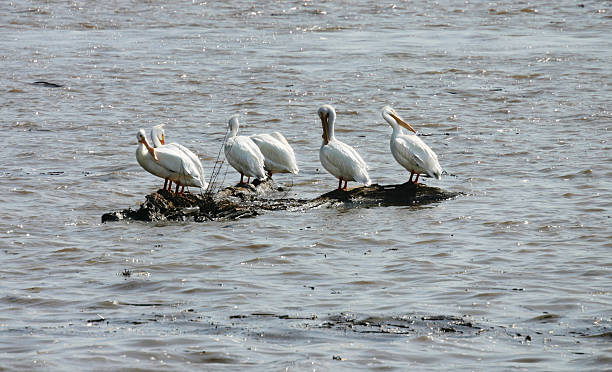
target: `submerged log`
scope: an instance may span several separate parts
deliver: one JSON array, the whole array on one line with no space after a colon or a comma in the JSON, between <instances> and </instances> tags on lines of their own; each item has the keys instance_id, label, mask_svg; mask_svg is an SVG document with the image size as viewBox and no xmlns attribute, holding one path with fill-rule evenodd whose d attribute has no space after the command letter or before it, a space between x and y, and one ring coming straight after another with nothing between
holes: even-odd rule
<instances>
[{"instance_id":1,"label":"submerged log","mask_svg":"<svg viewBox=\"0 0 612 372\"><path fill-rule=\"evenodd\" d=\"M311 200L290 199L282 197L285 192L284 188L279 186L272 181L250 184L241 184L226 188L214 194L206 193L201 194L187 193L180 195L161 189L147 196L145 201L136 211L130 208L119 211L107 213L102 216L102 223L127 219L143 221L181 221L192 220L196 222L234 220L258 215L262 210L303 210L322 207L339 207L350 208L384 206L417 206L452 198L460 194L421 184L408 183L397 185L374 185L346 190L334 190Z\"/></svg>"}]
</instances>

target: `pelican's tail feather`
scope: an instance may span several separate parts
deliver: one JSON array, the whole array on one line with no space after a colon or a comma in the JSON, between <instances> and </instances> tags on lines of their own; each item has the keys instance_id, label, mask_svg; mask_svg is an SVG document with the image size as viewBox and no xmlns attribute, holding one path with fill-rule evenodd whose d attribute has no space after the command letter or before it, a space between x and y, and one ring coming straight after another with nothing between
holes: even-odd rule
<instances>
[{"instance_id":1,"label":"pelican's tail feather","mask_svg":"<svg viewBox=\"0 0 612 372\"><path fill-rule=\"evenodd\" d=\"M371 180L365 168L363 168L359 173L355 175L355 181L356 181L365 185L366 186L370 186L371 184Z\"/></svg>"}]
</instances>

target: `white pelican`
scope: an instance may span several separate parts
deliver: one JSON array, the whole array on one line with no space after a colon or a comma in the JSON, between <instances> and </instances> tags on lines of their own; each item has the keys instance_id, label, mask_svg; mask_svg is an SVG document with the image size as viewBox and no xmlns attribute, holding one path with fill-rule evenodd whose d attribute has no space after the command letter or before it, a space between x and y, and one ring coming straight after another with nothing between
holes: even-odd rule
<instances>
[{"instance_id":1,"label":"white pelican","mask_svg":"<svg viewBox=\"0 0 612 372\"><path fill-rule=\"evenodd\" d=\"M248 136L237 136L239 126L238 115L236 114L231 117L228 122L228 126L230 133L226 141L224 148L225 156L231 166L238 171L241 175L240 183L243 183L243 177L248 176L247 184L251 177L256 177L262 180L266 178L264 167L264 158L258 146Z\"/></svg>"},{"instance_id":2,"label":"white pelican","mask_svg":"<svg viewBox=\"0 0 612 372\"><path fill-rule=\"evenodd\" d=\"M271 178L273 173L290 173L297 174L299 170L296 161L295 155L293 150L284 136L278 132L252 135L250 137L259 148L264 157L264 168L267 172L269 178Z\"/></svg>"},{"instance_id":3,"label":"white pelican","mask_svg":"<svg viewBox=\"0 0 612 372\"><path fill-rule=\"evenodd\" d=\"M356 181L369 186L371 182L367 172L367 165L358 153L350 146L336 139L334 133L334 127L336 115L335 109L331 105L325 104L318 109L318 114L322 122L323 132L323 141L319 152L320 162L327 171L339 179L338 189L342 189L346 190L348 181ZM341 186L343 180L345 182L343 187Z\"/></svg>"},{"instance_id":4,"label":"white pelican","mask_svg":"<svg viewBox=\"0 0 612 372\"><path fill-rule=\"evenodd\" d=\"M204 184L196 167L183 153L174 149L162 147L156 149L150 146L146 139L145 131L140 129L137 136L139 144L136 151L136 157L139 164L150 173L164 179L169 179L177 184L177 191L179 186L191 186L203 188Z\"/></svg>"},{"instance_id":5,"label":"white pelican","mask_svg":"<svg viewBox=\"0 0 612 372\"><path fill-rule=\"evenodd\" d=\"M190 150L184 146L178 143L173 143L165 144L165 135L164 124L160 124L153 127L152 128L150 133L154 148L159 148L165 146L168 148L172 148L185 154L185 156L193 162L198 171L200 175L200 179L203 184L202 188L205 189L208 187L208 182L205 181L204 170L201 162L197 155ZM170 183L167 188L170 189L172 185L172 181L170 179ZM165 182L164 188L166 188L166 184ZM168 179L165 180L168 182Z\"/></svg>"},{"instance_id":6,"label":"white pelican","mask_svg":"<svg viewBox=\"0 0 612 372\"><path fill-rule=\"evenodd\" d=\"M440 179L442 171L437 156L430 147L414 134L405 134L401 126L415 133L415 129L409 124L402 120L397 114L394 109L389 106L385 106L382 111L382 116L389 124L394 129L390 141L390 149L396 161L406 169L411 172L409 182L417 183L420 174L424 173L431 177ZM415 181L411 180L414 174L416 174Z\"/></svg>"}]
</instances>

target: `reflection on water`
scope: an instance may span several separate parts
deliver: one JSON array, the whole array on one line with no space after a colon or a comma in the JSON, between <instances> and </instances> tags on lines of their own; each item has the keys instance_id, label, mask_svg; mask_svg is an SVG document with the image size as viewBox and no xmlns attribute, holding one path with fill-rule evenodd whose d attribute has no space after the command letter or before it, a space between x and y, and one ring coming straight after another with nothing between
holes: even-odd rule
<instances>
[{"instance_id":1,"label":"reflection on water","mask_svg":"<svg viewBox=\"0 0 612 372\"><path fill-rule=\"evenodd\" d=\"M4 288L0 310L2 365L15 370L83 368L202 369L404 369L435 370L451 365L473 369L600 370L609 365L611 240L610 79L609 3L523 3L378 3L357 0L338 2L129 2L69 3L25 1L0 4L2 58L4 149L0 174L2 280ZM274 211L246 220L204 223L99 223L102 213L136 205L161 184L136 164L136 130L165 122L168 137L196 151L209 175L224 138L228 116L240 113L245 133L281 131L295 148L300 175L274 178L290 187L288 198L310 199L333 189L338 182L320 167L318 155L322 132L315 109L327 102L338 110L338 131L366 160L373 183L397 185L409 177L389 154L390 129L379 112L388 103L424 134L423 139L437 152L446 175L440 181L425 179L426 184L465 195L426 207L403 207ZM219 178L226 187L238 181L238 173L224 168Z\"/></svg>"}]
</instances>

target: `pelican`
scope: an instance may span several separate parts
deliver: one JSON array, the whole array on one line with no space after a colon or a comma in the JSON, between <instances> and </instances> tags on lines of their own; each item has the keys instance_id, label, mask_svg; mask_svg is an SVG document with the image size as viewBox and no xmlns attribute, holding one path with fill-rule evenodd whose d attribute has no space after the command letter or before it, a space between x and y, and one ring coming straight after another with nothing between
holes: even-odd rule
<instances>
[{"instance_id":1,"label":"pelican","mask_svg":"<svg viewBox=\"0 0 612 372\"><path fill-rule=\"evenodd\" d=\"M150 133L154 148L159 148L163 146L182 152L195 166L197 168L200 175L200 179L203 185L202 188L205 189L208 187L208 182L205 181L204 170L201 162L197 155L190 150L184 146L178 143L174 143L165 144L165 135L164 124L160 124L153 127ZM167 179L166 178L166 182L171 181L167 188L169 189L172 185L172 181ZM163 188L166 188L166 183L165 183Z\"/></svg>"},{"instance_id":2,"label":"pelican","mask_svg":"<svg viewBox=\"0 0 612 372\"><path fill-rule=\"evenodd\" d=\"M389 124L394 129L390 141L390 149L396 161L406 169L411 172L409 182L417 183L420 174L424 173L431 177L440 179L442 171L437 156L430 147L414 134L405 134L401 126L415 133L417 132L412 126L401 119L397 114L394 109L389 106L385 106L382 111L382 116ZM411 180L414 174L416 174L415 181Z\"/></svg>"},{"instance_id":3,"label":"pelican","mask_svg":"<svg viewBox=\"0 0 612 372\"><path fill-rule=\"evenodd\" d=\"M273 173L288 173L297 174L299 170L297 166L294 151L284 136L278 132L272 132L274 133L257 134L250 136L251 139L259 148L264 157L264 168L267 172L269 178L271 178Z\"/></svg>"},{"instance_id":4,"label":"pelican","mask_svg":"<svg viewBox=\"0 0 612 372\"><path fill-rule=\"evenodd\" d=\"M331 105L325 104L318 109L318 114L321 120L323 129L323 139L319 154L320 162L327 171L339 179L338 189L346 190L348 181L356 181L368 186L372 183L367 172L367 165L358 153L350 146L336 139L334 133L334 127L336 115L335 109ZM345 182L343 188L341 181Z\"/></svg>"},{"instance_id":5,"label":"pelican","mask_svg":"<svg viewBox=\"0 0 612 372\"><path fill-rule=\"evenodd\" d=\"M146 135L144 130L140 129L137 135L139 144L136 151L136 157L139 164L150 173L164 179L169 179L177 184L176 192L178 192L178 186L191 186L203 188L205 183L204 181L200 179L200 175L194 164L182 153L174 149L163 146L157 149L149 145L146 139Z\"/></svg>"},{"instance_id":6,"label":"pelican","mask_svg":"<svg viewBox=\"0 0 612 372\"><path fill-rule=\"evenodd\" d=\"M236 114L231 117L228 122L228 126L230 133L226 141L224 148L225 156L231 166L241 174L241 178L240 183L243 183L243 177L248 176L247 184L251 177L256 177L262 180L266 178L264 167L264 157L259 148L252 139L246 136L237 136L239 126L238 115Z\"/></svg>"}]
</instances>

